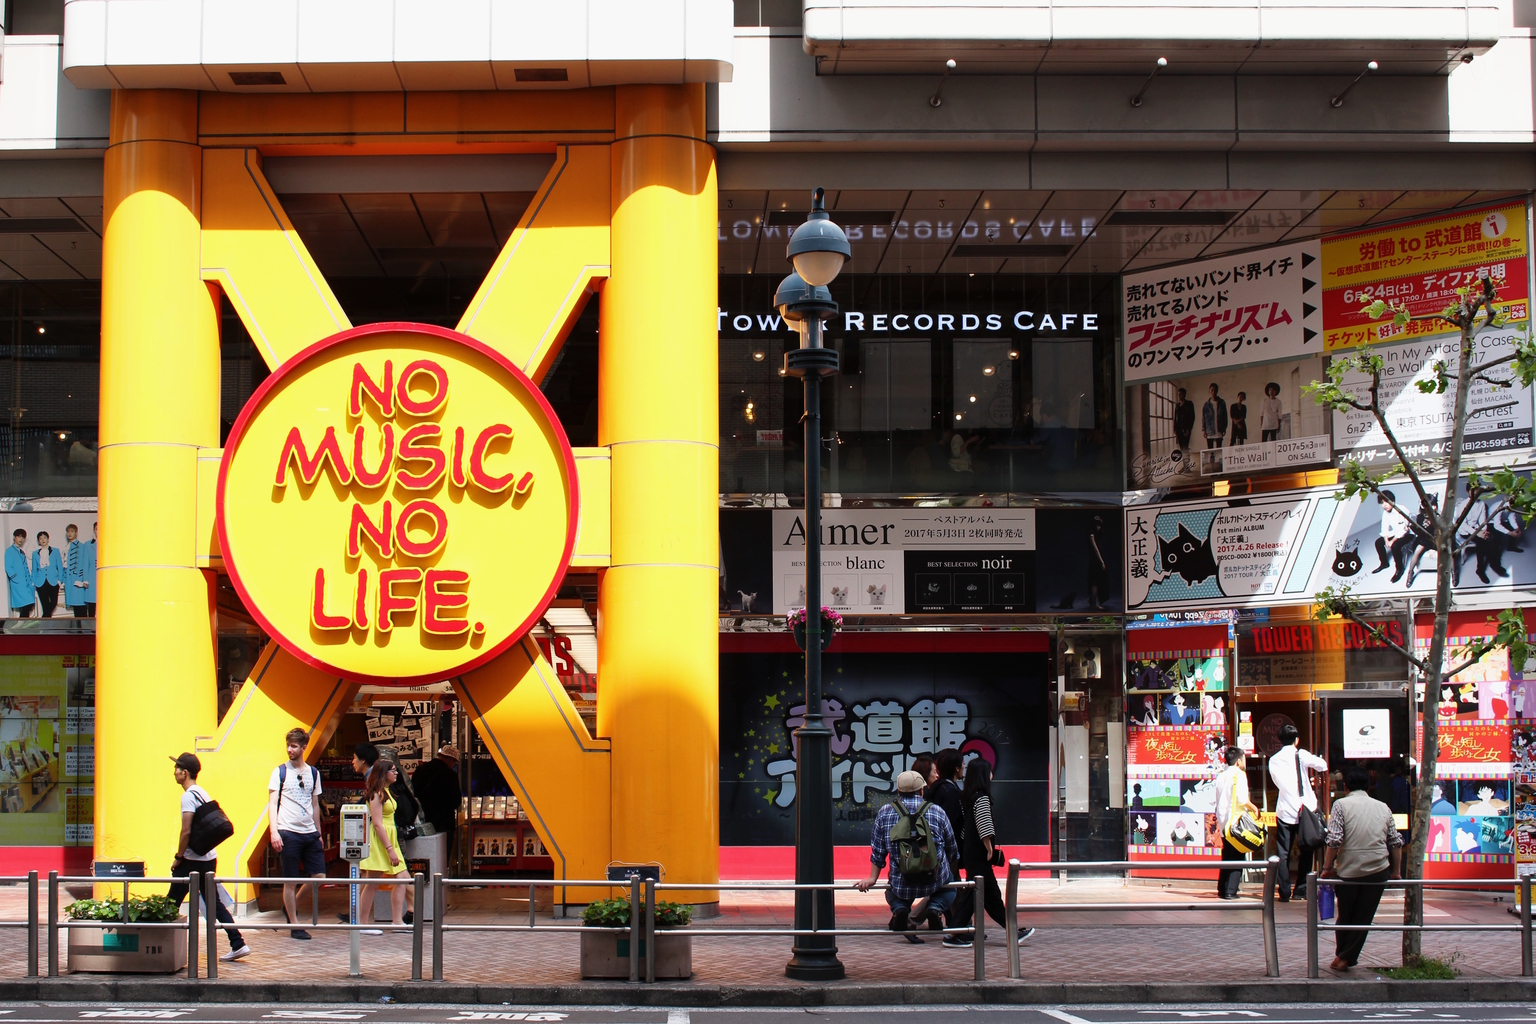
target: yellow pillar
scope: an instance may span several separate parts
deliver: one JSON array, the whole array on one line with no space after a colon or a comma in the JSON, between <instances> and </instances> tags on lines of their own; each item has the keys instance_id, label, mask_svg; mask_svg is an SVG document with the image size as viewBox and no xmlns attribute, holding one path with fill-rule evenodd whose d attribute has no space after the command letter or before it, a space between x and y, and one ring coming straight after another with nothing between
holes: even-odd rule
<instances>
[{"instance_id":1,"label":"yellow pillar","mask_svg":"<svg viewBox=\"0 0 1536 1024\"><path fill-rule=\"evenodd\" d=\"M716 176L713 150L704 140L704 87L695 85L618 87L615 91L616 140L612 146L611 276L601 297L599 365L599 443L612 448L612 562L601 583L599 602L599 733L612 742L612 850L616 861L662 861L669 881L718 882L718 469ZM689 902L714 901L715 895L701 890Z\"/></svg>"},{"instance_id":2,"label":"yellow pillar","mask_svg":"<svg viewBox=\"0 0 1536 1024\"><path fill-rule=\"evenodd\" d=\"M212 733L216 714L211 581L195 566L196 449L219 444L219 349L217 307L200 274L199 211L201 152L197 144L197 94L188 91L116 91L112 98L110 146L105 157L102 307L96 728L95 849L98 859L144 859L148 875L168 874L179 825L177 789L167 757L194 748L195 735Z\"/></svg>"}]
</instances>

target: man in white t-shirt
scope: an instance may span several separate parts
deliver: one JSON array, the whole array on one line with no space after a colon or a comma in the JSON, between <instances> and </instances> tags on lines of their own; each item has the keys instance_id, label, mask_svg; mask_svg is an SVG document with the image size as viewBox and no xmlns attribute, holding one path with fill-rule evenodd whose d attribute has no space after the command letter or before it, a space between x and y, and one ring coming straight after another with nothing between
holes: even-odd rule
<instances>
[{"instance_id":1,"label":"man in white t-shirt","mask_svg":"<svg viewBox=\"0 0 1536 1024\"><path fill-rule=\"evenodd\" d=\"M1216 801L1215 806L1217 821L1222 837L1222 861L1246 861L1247 854L1230 843L1226 837L1227 829L1235 816L1245 810L1256 818L1259 810L1251 803L1244 760L1244 753L1240 747L1232 746L1226 749L1224 757L1227 766L1215 778ZM1218 894L1222 900L1237 899L1242 875L1242 868L1222 869L1218 875Z\"/></svg>"},{"instance_id":2,"label":"man in white t-shirt","mask_svg":"<svg viewBox=\"0 0 1536 1024\"><path fill-rule=\"evenodd\" d=\"M200 769L200 760L191 752L185 752L173 759L175 780L183 791L180 803L181 815L181 829L171 871L172 877L187 878L193 869L203 872L216 871L217 854L212 851L200 852L189 848L194 816L198 807L208 802L210 797L196 782ZM216 898L216 914L218 921L231 926L224 929L231 949L219 959L226 962L242 959L251 952L237 929L233 927L233 919L228 909ZM185 883L173 883L166 897L179 907L188 894L189 886ZM191 912L198 913L199 900L194 900Z\"/></svg>"},{"instance_id":3,"label":"man in white t-shirt","mask_svg":"<svg viewBox=\"0 0 1536 1024\"><path fill-rule=\"evenodd\" d=\"M271 847L281 855L283 877L326 878L326 863L319 827L321 782L319 772L303 761L303 753L310 735L302 728L292 728L286 735L287 762L274 768L270 778L268 815ZM297 924L296 901L299 884L286 882L283 887L283 899L288 923ZM295 928L290 931L291 938L308 941L312 937L306 930Z\"/></svg>"}]
</instances>

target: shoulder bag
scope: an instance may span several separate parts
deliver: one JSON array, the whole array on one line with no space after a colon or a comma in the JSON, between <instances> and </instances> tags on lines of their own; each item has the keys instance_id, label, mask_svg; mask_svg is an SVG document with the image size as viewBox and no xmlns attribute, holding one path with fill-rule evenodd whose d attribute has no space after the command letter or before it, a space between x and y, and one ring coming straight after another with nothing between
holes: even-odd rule
<instances>
[{"instance_id":1,"label":"shoulder bag","mask_svg":"<svg viewBox=\"0 0 1536 1024\"><path fill-rule=\"evenodd\" d=\"M1298 798L1299 804L1296 837L1301 847L1311 850L1321 849L1325 844L1326 838L1324 828L1318 814L1306 805L1304 799L1306 789L1299 757L1300 749L1298 746L1295 750L1295 759L1298 781Z\"/></svg>"},{"instance_id":2,"label":"shoulder bag","mask_svg":"<svg viewBox=\"0 0 1536 1024\"><path fill-rule=\"evenodd\" d=\"M1234 777L1232 787L1231 812L1224 836L1233 847L1245 853L1261 852L1265 844L1265 828L1245 810L1239 810Z\"/></svg>"}]
</instances>

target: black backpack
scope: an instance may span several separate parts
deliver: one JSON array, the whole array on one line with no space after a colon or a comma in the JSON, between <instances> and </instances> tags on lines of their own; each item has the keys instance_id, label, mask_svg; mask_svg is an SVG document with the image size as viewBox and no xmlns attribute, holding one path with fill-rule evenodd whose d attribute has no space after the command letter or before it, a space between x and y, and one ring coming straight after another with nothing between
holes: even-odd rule
<instances>
[{"instance_id":1,"label":"black backpack","mask_svg":"<svg viewBox=\"0 0 1536 1024\"><path fill-rule=\"evenodd\" d=\"M210 854L219 844L233 836L234 830L232 822L222 810L217 802L210 798L199 804L193 813L190 833L187 845L188 851L203 855Z\"/></svg>"},{"instance_id":2,"label":"black backpack","mask_svg":"<svg viewBox=\"0 0 1536 1024\"><path fill-rule=\"evenodd\" d=\"M396 804L394 818L398 839L402 841L416 838L419 833L417 822L420 814L419 804L402 776L388 789Z\"/></svg>"}]
</instances>

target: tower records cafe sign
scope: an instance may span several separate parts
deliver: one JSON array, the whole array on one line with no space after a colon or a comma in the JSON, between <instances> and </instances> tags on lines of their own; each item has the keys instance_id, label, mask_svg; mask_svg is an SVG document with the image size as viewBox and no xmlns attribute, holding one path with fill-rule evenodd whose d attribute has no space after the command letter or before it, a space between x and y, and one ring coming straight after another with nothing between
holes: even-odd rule
<instances>
[{"instance_id":1,"label":"tower records cafe sign","mask_svg":"<svg viewBox=\"0 0 1536 1024\"><path fill-rule=\"evenodd\" d=\"M490 661L520 638L551 601L572 555L577 523L576 470L568 440L538 388L501 355L469 338L441 328L414 324L379 324L340 333L307 349L276 370L244 408L227 441L218 483L219 542L233 584L262 626L299 660L350 679L403 685L442 680Z\"/></svg>"}]
</instances>

